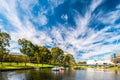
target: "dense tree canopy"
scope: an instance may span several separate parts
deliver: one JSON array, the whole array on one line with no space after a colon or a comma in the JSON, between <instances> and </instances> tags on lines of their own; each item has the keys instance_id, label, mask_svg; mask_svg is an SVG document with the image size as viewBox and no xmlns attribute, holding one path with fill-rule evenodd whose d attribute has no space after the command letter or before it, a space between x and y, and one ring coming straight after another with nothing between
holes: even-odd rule
<instances>
[{"instance_id":1,"label":"dense tree canopy","mask_svg":"<svg viewBox=\"0 0 120 80\"><path fill-rule=\"evenodd\" d=\"M50 62L48 61L51 60L52 58L52 56L49 50L44 46L40 46L39 48L41 60L39 61L42 63L46 62L46 63Z\"/></svg>"},{"instance_id":2,"label":"dense tree canopy","mask_svg":"<svg viewBox=\"0 0 120 80\"><path fill-rule=\"evenodd\" d=\"M53 62L53 64L58 64L69 65L72 63L70 62L75 62L75 61L72 54L64 54L63 50L58 47L54 47L50 49L52 50L50 50L44 46L42 46L34 45L31 41L24 39L19 39L18 42L21 46L20 50L21 52L22 53L28 56L31 62L42 63L42 64L46 63L50 63L49 64Z\"/></svg>"},{"instance_id":3,"label":"dense tree canopy","mask_svg":"<svg viewBox=\"0 0 120 80\"><path fill-rule=\"evenodd\" d=\"M5 47L7 47L11 44L9 44L10 39L11 39L9 34L5 32L1 32L0 30L0 61L3 62L1 61L8 62L14 62L18 63L21 62L25 62L25 66L26 64L26 63L30 61L31 63L35 63L50 64L58 64L67 65L71 65L71 63L75 63L75 61L72 54L64 54L63 50L58 47L52 47L51 50L44 46L39 46L34 44L29 40L22 38L24 39L19 39L18 42L19 45L21 46L20 51L22 54L23 55L15 55L9 54L5 54L3 53L8 53L8 49Z\"/></svg>"},{"instance_id":4,"label":"dense tree canopy","mask_svg":"<svg viewBox=\"0 0 120 80\"><path fill-rule=\"evenodd\" d=\"M64 53L63 50L58 47L53 47L51 50L51 51L53 58L54 63L55 65L56 61L61 61L62 58L60 57L62 57Z\"/></svg>"},{"instance_id":5,"label":"dense tree canopy","mask_svg":"<svg viewBox=\"0 0 120 80\"><path fill-rule=\"evenodd\" d=\"M74 58L72 54L64 54L64 58L63 59L64 65L71 65L69 64L74 63Z\"/></svg>"},{"instance_id":6,"label":"dense tree canopy","mask_svg":"<svg viewBox=\"0 0 120 80\"><path fill-rule=\"evenodd\" d=\"M10 39L11 39L9 34L5 32L1 32L1 29L0 31L0 54L1 62L2 64L3 55L4 53L8 53L9 51L6 47L11 45L9 43Z\"/></svg>"}]
</instances>

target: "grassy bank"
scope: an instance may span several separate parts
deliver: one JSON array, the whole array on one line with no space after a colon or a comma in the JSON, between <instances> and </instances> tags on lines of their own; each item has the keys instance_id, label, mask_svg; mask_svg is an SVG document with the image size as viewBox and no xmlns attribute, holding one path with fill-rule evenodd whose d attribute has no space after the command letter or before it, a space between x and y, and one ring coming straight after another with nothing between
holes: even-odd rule
<instances>
[{"instance_id":1,"label":"grassy bank","mask_svg":"<svg viewBox=\"0 0 120 80\"><path fill-rule=\"evenodd\" d=\"M0 70L13 70L17 69L15 70L24 69L28 69L39 68L43 67L46 68L44 67L48 68L53 67L53 65L43 64L44 65L40 64L36 64L28 63L27 64L25 67L25 63L15 63L3 62L4 63L0 64Z\"/></svg>"},{"instance_id":2,"label":"grassy bank","mask_svg":"<svg viewBox=\"0 0 120 80\"><path fill-rule=\"evenodd\" d=\"M84 69L91 68L91 66L75 66L72 68L77 69Z\"/></svg>"},{"instance_id":3,"label":"grassy bank","mask_svg":"<svg viewBox=\"0 0 120 80\"><path fill-rule=\"evenodd\" d=\"M120 66L111 66L113 67L108 67L109 70L114 70L112 71L116 70L120 70Z\"/></svg>"}]
</instances>

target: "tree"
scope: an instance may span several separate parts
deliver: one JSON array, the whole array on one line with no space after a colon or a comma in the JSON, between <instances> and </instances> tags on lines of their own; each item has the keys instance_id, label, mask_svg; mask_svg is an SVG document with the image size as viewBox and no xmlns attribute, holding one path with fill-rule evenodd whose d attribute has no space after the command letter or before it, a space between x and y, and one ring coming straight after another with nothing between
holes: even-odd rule
<instances>
[{"instance_id":1,"label":"tree","mask_svg":"<svg viewBox=\"0 0 120 80\"><path fill-rule=\"evenodd\" d=\"M75 63L75 62L74 58L72 54L64 54L64 60L63 58L64 65L70 65Z\"/></svg>"},{"instance_id":2,"label":"tree","mask_svg":"<svg viewBox=\"0 0 120 80\"><path fill-rule=\"evenodd\" d=\"M16 64L24 62L29 62L29 58L27 56L21 55L14 55L14 62L18 63Z\"/></svg>"},{"instance_id":3,"label":"tree","mask_svg":"<svg viewBox=\"0 0 120 80\"><path fill-rule=\"evenodd\" d=\"M53 58L54 64L58 61L60 61L63 54L64 54L62 49L61 49L58 47L53 47L51 50L51 51Z\"/></svg>"},{"instance_id":4,"label":"tree","mask_svg":"<svg viewBox=\"0 0 120 80\"><path fill-rule=\"evenodd\" d=\"M29 57L30 58L34 56L34 52L33 54L34 51L32 47L35 46L30 42L32 41L27 40L23 38L24 39L19 39L18 41L19 45L23 46L20 48L20 52ZM26 67L26 63L25 61L25 65ZM26 60L27 62L27 59Z\"/></svg>"},{"instance_id":5,"label":"tree","mask_svg":"<svg viewBox=\"0 0 120 80\"><path fill-rule=\"evenodd\" d=\"M9 34L5 32L1 32L1 29L0 31L0 53L1 59L1 63L2 65L3 55L4 53L8 53L10 51L5 47L9 47L10 46L9 42L11 38Z\"/></svg>"},{"instance_id":6,"label":"tree","mask_svg":"<svg viewBox=\"0 0 120 80\"><path fill-rule=\"evenodd\" d=\"M52 57L52 56L50 52L45 46L43 46L39 47L40 54L39 52L40 61L42 64L43 66L43 63L48 63L50 59L51 61Z\"/></svg>"},{"instance_id":7,"label":"tree","mask_svg":"<svg viewBox=\"0 0 120 80\"><path fill-rule=\"evenodd\" d=\"M34 45L33 48L34 56L32 57L32 61L35 62L40 63L40 59L39 54L40 50L39 52L39 46L38 45Z\"/></svg>"},{"instance_id":8,"label":"tree","mask_svg":"<svg viewBox=\"0 0 120 80\"><path fill-rule=\"evenodd\" d=\"M86 64L86 61L80 61L76 64Z\"/></svg>"}]
</instances>

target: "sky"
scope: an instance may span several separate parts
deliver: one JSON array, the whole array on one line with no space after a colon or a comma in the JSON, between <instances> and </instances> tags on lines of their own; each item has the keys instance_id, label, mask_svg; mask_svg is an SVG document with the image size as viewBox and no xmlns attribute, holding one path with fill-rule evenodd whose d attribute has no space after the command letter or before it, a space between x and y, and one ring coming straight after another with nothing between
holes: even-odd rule
<instances>
[{"instance_id":1,"label":"sky","mask_svg":"<svg viewBox=\"0 0 120 80\"><path fill-rule=\"evenodd\" d=\"M55 46L59 47L60 48L65 52L63 53L70 53L74 55L76 61L95 60L108 60L110 59L110 55L115 53L120 52L120 0L0 0L0 29L10 34L11 38L10 44L10 48L11 53L20 53L19 49L20 47L18 44L18 39L25 38L33 43L38 45L41 46L45 46L50 49L51 48Z\"/></svg>"}]
</instances>

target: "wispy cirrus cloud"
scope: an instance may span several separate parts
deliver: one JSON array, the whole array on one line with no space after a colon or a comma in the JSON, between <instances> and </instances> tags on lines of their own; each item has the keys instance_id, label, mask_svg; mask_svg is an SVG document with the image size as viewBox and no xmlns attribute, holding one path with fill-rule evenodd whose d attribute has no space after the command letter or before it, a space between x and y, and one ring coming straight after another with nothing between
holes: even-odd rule
<instances>
[{"instance_id":1,"label":"wispy cirrus cloud","mask_svg":"<svg viewBox=\"0 0 120 80\"><path fill-rule=\"evenodd\" d=\"M12 40L16 42L17 44L17 40L21 38L25 38L30 40L34 43L36 44L42 44L46 43L47 45L47 42L46 39L50 40L48 38L50 37L46 36L46 34L42 32L36 30L34 26L29 20L29 17L30 19L32 14L28 14L27 16L23 14L23 16L26 18L22 20L24 21L21 21L17 11L17 3L19 3L15 0L14 0L10 3L9 3L6 1L1 0L0 2L2 5L0 7L1 11L0 13L6 17L6 18L9 22L10 23L13 25L10 27L15 29L15 31L10 31L10 34L12 38ZM43 18L43 15L42 17L40 16L42 19L38 21L42 24L45 24L46 22L46 18ZM26 9L27 7L28 10L26 11L30 12L32 11L28 11L29 9L30 5L30 4L27 5L26 3L26 7L25 4L24 2L22 5L23 6L25 6L24 8ZM40 43L39 40L42 41L46 41L46 42L42 43L42 42ZM5 27L1 25L3 29ZM34 3L33 1L30 3ZM33 20L35 18L34 16ZM29 5L29 8L28 6ZM12 44L11 45L12 47Z\"/></svg>"},{"instance_id":2,"label":"wispy cirrus cloud","mask_svg":"<svg viewBox=\"0 0 120 80\"><path fill-rule=\"evenodd\" d=\"M19 52L19 47L17 43L17 40L21 38L25 38L32 41L35 44L53 47L53 46L57 46L64 50L65 53L70 53L74 55L77 61L81 60L94 59L109 59L110 54L120 51L119 49L120 45L120 35L119 37L120 31L119 33L120 28L120 24L115 22L120 19L119 12L120 14L119 5L118 3L113 11L110 11L106 12L102 10L105 10L99 7L105 2L102 0L92 0L89 4L84 6L85 7L87 6L88 8L83 8L85 12L84 11L84 15L81 15L78 8L78 10L73 7L78 4L75 3L85 4L76 0L67 4L70 7L68 11L74 11L71 13L59 12L60 15L54 14L56 10L54 10L62 5L66 6L63 4L67 1L61 0L57 1L53 0L49 0L45 2L40 1L28 0L30 1L20 0L22 1L12 0L13 1L9 2L6 0L0 0L0 16L3 16L1 17L0 18L0 29L4 30L10 34L12 38L11 43L12 43L10 48L11 52ZM56 15L53 17L59 17L65 21L65 24L63 24L59 23L56 18L56 25L49 26L48 20L49 22L49 16L54 15ZM69 20L70 22L71 14L75 13L72 17L73 20L74 18L75 25L71 27L68 23ZM7 25L12 26L7 29L4 27L8 27L9 26ZM104 27L100 26L104 24ZM5 19L1 18L4 17ZM2 21L5 20L5 22ZM81 7L76 7L79 8ZM10 23L8 24L5 23ZM93 25L90 24L95 24Z\"/></svg>"},{"instance_id":3,"label":"wispy cirrus cloud","mask_svg":"<svg viewBox=\"0 0 120 80\"><path fill-rule=\"evenodd\" d=\"M120 12L120 10L115 10L117 11L112 11L106 14L104 14L104 17L103 15L100 19L99 17L100 21L101 21L105 24L114 24L116 20L120 18L119 14Z\"/></svg>"}]
</instances>

